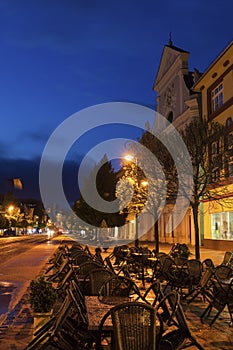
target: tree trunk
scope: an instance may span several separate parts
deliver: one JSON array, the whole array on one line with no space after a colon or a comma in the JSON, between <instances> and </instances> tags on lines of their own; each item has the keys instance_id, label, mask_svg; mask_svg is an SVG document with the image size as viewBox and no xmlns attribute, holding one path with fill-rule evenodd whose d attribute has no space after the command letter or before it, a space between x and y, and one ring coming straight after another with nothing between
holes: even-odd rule
<instances>
[{"instance_id":1,"label":"tree trunk","mask_svg":"<svg viewBox=\"0 0 233 350\"><path fill-rule=\"evenodd\" d=\"M155 249L156 253L159 253L159 238L158 225L158 221L157 219L154 225L154 233L155 245Z\"/></svg>"},{"instance_id":2,"label":"tree trunk","mask_svg":"<svg viewBox=\"0 0 233 350\"><path fill-rule=\"evenodd\" d=\"M138 220L139 220L137 216L136 215L135 228L135 232L136 230L135 235L135 247L138 248L139 246L139 234L138 229L139 231L139 225Z\"/></svg>"},{"instance_id":3,"label":"tree trunk","mask_svg":"<svg viewBox=\"0 0 233 350\"><path fill-rule=\"evenodd\" d=\"M195 258L198 260L200 260L200 245L199 232L198 215L198 209L199 203L195 203L192 207L193 215L194 224L195 240Z\"/></svg>"}]
</instances>

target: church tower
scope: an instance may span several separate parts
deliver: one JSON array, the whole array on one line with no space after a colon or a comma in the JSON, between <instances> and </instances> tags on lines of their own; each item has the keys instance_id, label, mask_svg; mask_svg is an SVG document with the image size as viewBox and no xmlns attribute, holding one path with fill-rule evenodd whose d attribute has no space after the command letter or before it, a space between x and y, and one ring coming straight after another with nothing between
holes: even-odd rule
<instances>
[{"instance_id":1,"label":"church tower","mask_svg":"<svg viewBox=\"0 0 233 350\"><path fill-rule=\"evenodd\" d=\"M193 73L189 71L188 66L189 52L175 46L174 46L170 36L169 44L164 46L162 55L153 88L156 93L157 91L157 106L156 110L170 122L174 124L178 129L190 120L190 118L199 115L198 108L198 95L193 93L192 87L200 75L196 68Z\"/></svg>"}]
</instances>

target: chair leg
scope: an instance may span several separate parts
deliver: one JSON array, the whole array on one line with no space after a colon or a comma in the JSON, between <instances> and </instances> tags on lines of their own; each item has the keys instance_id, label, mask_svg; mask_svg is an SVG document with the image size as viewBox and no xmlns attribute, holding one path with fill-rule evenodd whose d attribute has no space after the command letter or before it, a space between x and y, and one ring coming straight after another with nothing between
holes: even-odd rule
<instances>
[{"instance_id":1,"label":"chair leg","mask_svg":"<svg viewBox=\"0 0 233 350\"><path fill-rule=\"evenodd\" d=\"M203 321L203 319L208 312L208 316L210 313L212 308L211 304L209 304L200 317L202 323Z\"/></svg>"},{"instance_id":2,"label":"chair leg","mask_svg":"<svg viewBox=\"0 0 233 350\"><path fill-rule=\"evenodd\" d=\"M223 310L224 308L224 307L220 309L217 313L213 319L210 323L210 326L214 325L213 324L219 316Z\"/></svg>"}]
</instances>

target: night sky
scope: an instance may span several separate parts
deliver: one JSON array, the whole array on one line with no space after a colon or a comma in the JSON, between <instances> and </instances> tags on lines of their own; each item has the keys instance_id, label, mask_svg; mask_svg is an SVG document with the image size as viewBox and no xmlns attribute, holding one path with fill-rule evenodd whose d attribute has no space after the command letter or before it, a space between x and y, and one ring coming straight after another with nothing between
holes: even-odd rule
<instances>
[{"instance_id":1,"label":"night sky","mask_svg":"<svg viewBox=\"0 0 233 350\"><path fill-rule=\"evenodd\" d=\"M108 102L121 101L137 103L155 109L155 94L152 89L154 80L159 64L164 45L168 44L170 31L174 45L190 52L189 70L196 68L203 72L232 39L232 21L233 5L232 0L212 1L197 0L193 1L181 0L176 1L134 0L37 0L0 0L0 46L1 50L0 107L1 124L0 157L1 174L0 183L0 193L6 191L6 178L21 177L24 189L17 195L38 197L38 164L45 145L50 135L59 124L74 113L92 105ZM81 158L91 146L87 138L80 141L77 151Z\"/></svg>"}]
</instances>

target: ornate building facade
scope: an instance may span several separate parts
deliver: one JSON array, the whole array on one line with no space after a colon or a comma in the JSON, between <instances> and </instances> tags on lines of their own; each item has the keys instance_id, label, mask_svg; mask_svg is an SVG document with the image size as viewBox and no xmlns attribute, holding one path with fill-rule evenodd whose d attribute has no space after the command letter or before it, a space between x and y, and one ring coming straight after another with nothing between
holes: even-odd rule
<instances>
[{"instance_id":1,"label":"ornate building facade","mask_svg":"<svg viewBox=\"0 0 233 350\"><path fill-rule=\"evenodd\" d=\"M190 71L188 66L189 52L181 49L173 45L171 41L170 41L169 45L165 45L163 51L158 70L154 83L154 90L157 94L157 106L156 110L170 122L171 122L178 131L182 129L191 119L199 117L199 94L193 92L192 88L194 84L200 76L200 73L196 69L192 72ZM177 242L189 244L195 244L194 230L191 211L190 209L185 213L183 219L177 228L173 224L172 216L173 214L173 205L166 205L159 219L159 232L160 242L176 243ZM170 223L168 228L168 222Z\"/></svg>"}]
</instances>

